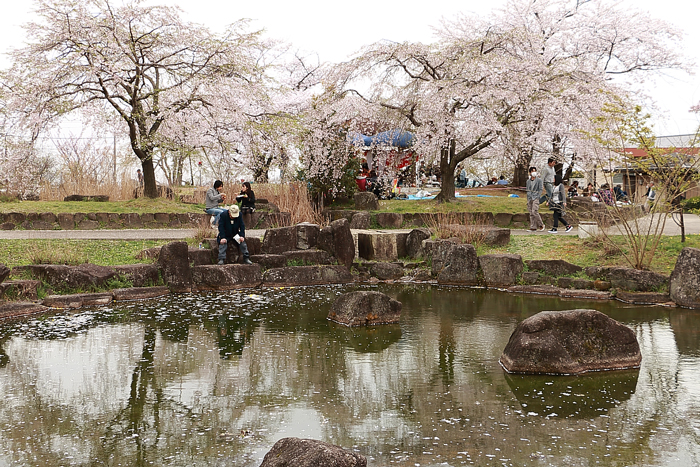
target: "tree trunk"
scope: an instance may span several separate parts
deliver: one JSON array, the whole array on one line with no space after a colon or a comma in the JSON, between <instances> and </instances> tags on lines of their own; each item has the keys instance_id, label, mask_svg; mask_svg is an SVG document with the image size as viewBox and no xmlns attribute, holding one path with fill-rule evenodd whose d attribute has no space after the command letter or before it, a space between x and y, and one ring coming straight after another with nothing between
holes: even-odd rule
<instances>
[{"instance_id":1,"label":"tree trunk","mask_svg":"<svg viewBox=\"0 0 700 467\"><path fill-rule=\"evenodd\" d=\"M449 148L445 148L441 150L440 166L441 172L441 189L439 193L436 197L436 201L440 203L445 202L450 202L456 199L455 192L455 172L456 166L459 161L455 160L456 143L455 140L451 140L449 144Z\"/></svg>"},{"instance_id":2,"label":"tree trunk","mask_svg":"<svg viewBox=\"0 0 700 467\"><path fill-rule=\"evenodd\" d=\"M150 198L157 198L158 194L155 176L155 172L152 158L149 156L141 160L142 164L142 170L144 178L144 196Z\"/></svg>"},{"instance_id":3,"label":"tree trunk","mask_svg":"<svg viewBox=\"0 0 700 467\"><path fill-rule=\"evenodd\" d=\"M526 186L526 182L528 177L529 171L529 165L530 161L518 160L514 168L512 186L522 187Z\"/></svg>"}]
</instances>

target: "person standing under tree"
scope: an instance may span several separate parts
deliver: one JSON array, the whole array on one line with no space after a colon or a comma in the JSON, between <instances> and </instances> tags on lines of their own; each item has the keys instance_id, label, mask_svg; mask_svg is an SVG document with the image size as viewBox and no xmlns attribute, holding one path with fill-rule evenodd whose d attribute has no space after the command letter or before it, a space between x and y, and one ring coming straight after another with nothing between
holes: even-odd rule
<instances>
[{"instance_id":1,"label":"person standing under tree","mask_svg":"<svg viewBox=\"0 0 700 467\"><path fill-rule=\"evenodd\" d=\"M551 199L549 203L549 207L553 212L553 228L548 231L548 233L556 234L560 219L565 226L566 224L566 232L570 232L574 227L564 219L566 204L566 190L562 182L562 178L560 175L556 175L554 181L555 186L553 187Z\"/></svg>"},{"instance_id":2,"label":"person standing under tree","mask_svg":"<svg viewBox=\"0 0 700 467\"><path fill-rule=\"evenodd\" d=\"M527 204L530 222L530 231L543 231L545 227L539 212L540 197L542 193L543 187L542 179L539 178L535 167L529 167L529 176L526 182L527 200Z\"/></svg>"},{"instance_id":3,"label":"person standing under tree","mask_svg":"<svg viewBox=\"0 0 700 467\"><path fill-rule=\"evenodd\" d=\"M137 169L137 175L138 187L141 189L143 189L144 183L144 176L141 170L142 169Z\"/></svg>"},{"instance_id":4,"label":"person standing under tree","mask_svg":"<svg viewBox=\"0 0 700 467\"><path fill-rule=\"evenodd\" d=\"M546 166L543 171L543 183L546 194L540 198L540 204L547 202L547 204L552 197L553 191L553 185L555 181L555 161L553 158L549 158Z\"/></svg>"}]
</instances>

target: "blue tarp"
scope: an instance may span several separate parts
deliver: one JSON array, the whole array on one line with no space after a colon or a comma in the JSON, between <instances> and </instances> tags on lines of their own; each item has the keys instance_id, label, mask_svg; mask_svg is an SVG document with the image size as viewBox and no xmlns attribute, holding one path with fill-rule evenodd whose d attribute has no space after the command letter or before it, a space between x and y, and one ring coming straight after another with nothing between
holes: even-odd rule
<instances>
[{"instance_id":1,"label":"blue tarp","mask_svg":"<svg viewBox=\"0 0 700 467\"><path fill-rule=\"evenodd\" d=\"M379 146L391 146L399 148L409 148L413 143L415 136L410 132L398 129L397 129L387 131L378 133L377 135L371 136L363 135L357 132L352 138L352 143L359 146L363 145L368 146L376 145Z\"/></svg>"}]
</instances>

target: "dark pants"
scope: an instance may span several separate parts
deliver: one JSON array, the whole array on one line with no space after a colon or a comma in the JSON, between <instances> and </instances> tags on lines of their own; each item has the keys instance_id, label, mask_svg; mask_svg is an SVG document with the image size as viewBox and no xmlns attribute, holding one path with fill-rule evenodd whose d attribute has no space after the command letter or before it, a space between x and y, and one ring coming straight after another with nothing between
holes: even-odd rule
<instances>
[{"instance_id":1,"label":"dark pants","mask_svg":"<svg viewBox=\"0 0 700 467\"><path fill-rule=\"evenodd\" d=\"M226 262L226 255L228 243L232 243L237 246L240 251L243 255L244 258L249 258L249 251L247 247L247 243L244 241L239 244L234 240L229 241L231 242L223 243L219 243L218 260Z\"/></svg>"},{"instance_id":2,"label":"dark pants","mask_svg":"<svg viewBox=\"0 0 700 467\"><path fill-rule=\"evenodd\" d=\"M558 226L559 222L560 219L562 223L562 224L568 227L569 223L564 219L564 215L563 211L559 210L554 210L553 213L553 227L555 230Z\"/></svg>"}]
</instances>

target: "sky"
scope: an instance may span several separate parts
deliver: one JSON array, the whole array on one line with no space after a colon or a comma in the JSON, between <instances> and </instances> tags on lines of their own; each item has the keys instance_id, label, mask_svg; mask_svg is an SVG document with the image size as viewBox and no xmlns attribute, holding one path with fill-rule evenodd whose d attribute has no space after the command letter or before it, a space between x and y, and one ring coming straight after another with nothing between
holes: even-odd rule
<instances>
[{"instance_id":1,"label":"sky","mask_svg":"<svg viewBox=\"0 0 700 467\"><path fill-rule=\"evenodd\" d=\"M492 9L503 5L505 0L426 0L422 1L408 0L401 2L378 0L357 0L349 3L314 0L310 1L268 0L147 0L151 4L178 5L183 11L183 18L201 24L219 32L228 24L243 18L251 19L253 28L265 30L268 36L285 41L300 51L317 54L322 62L341 62L364 47L379 40L432 42L433 27L438 26L443 18L450 18L461 12L485 15ZM655 17L669 22L686 33L683 52L694 65L695 75L678 72L667 73L646 84L645 91L656 103L653 113L655 131L658 136L694 133L700 124L700 114L689 113L690 106L700 104L700 2L684 0L623 0L622 5L631 5ZM9 66L9 60L4 54L12 48L22 47L24 40L24 32L21 25L32 19L33 2L2 0L4 4L0 24L0 68Z\"/></svg>"}]
</instances>

